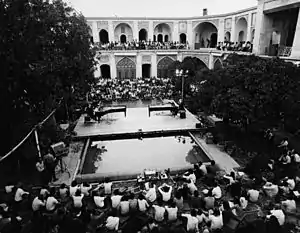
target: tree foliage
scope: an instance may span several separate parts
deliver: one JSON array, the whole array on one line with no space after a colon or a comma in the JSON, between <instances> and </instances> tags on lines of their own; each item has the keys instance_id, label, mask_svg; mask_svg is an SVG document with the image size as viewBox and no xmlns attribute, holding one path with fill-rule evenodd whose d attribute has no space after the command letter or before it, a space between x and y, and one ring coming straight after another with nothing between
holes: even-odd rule
<instances>
[{"instance_id":1,"label":"tree foliage","mask_svg":"<svg viewBox=\"0 0 300 233\"><path fill-rule=\"evenodd\" d=\"M2 125L2 134L7 135L6 140L7 149L23 136L26 131L44 117L55 108L57 107L58 101L64 96L68 106L72 102L72 98L83 95L89 89L89 84L93 82L94 53L90 48L90 43L89 28L83 16L77 13L65 3L61 0L0 0L0 26L1 30L0 51L1 74L0 85L0 99L2 108L5 109L4 121L6 125Z\"/></svg>"}]
</instances>

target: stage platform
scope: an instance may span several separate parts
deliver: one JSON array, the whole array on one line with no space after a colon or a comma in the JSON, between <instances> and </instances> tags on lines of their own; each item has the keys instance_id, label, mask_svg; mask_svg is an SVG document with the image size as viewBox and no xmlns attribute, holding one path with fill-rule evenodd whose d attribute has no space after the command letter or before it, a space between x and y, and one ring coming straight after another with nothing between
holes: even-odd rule
<instances>
[{"instance_id":1,"label":"stage platform","mask_svg":"<svg viewBox=\"0 0 300 233\"><path fill-rule=\"evenodd\" d=\"M196 123L199 123L199 120L192 114L188 111L186 111L186 119L180 119L179 115L174 117L170 111L165 111L153 112L149 118L148 107L144 108L127 108L127 115L125 118L124 113L111 113L102 117L99 123L97 122L84 123L84 115L81 116L74 130L76 134L75 139L82 139L90 137L93 139L94 138L117 135L134 135L152 133L159 132L170 133L174 132L193 131L202 130L196 128Z\"/></svg>"}]
</instances>

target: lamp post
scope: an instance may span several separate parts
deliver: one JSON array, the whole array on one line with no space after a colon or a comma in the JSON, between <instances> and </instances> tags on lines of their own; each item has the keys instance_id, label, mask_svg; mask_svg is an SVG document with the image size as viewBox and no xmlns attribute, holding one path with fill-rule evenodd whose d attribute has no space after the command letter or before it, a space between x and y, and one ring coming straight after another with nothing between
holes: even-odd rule
<instances>
[{"instance_id":1,"label":"lamp post","mask_svg":"<svg viewBox=\"0 0 300 233\"><path fill-rule=\"evenodd\" d=\"M182 106L184 106L184 80L187 76L188 78L189 71L187 70L184 71L183 69L176 69L175 74L176 72L176 77L183 79L182 80L182 88L181 92Z\"/></svg>"}]
</instances>

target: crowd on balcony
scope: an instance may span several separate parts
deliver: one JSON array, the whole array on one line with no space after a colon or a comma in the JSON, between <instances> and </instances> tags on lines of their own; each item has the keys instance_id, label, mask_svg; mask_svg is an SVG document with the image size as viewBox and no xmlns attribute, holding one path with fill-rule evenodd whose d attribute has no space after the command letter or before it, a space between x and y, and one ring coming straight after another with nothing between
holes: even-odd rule
<instances>
[{"instance_id":1,"label":"crowd on balcony","mask_svg":"<svg viewBox=\"0 0 300 233\"><path fill-rule=\"evenodd\" d=\"M182 43L174 41L165 42L149 41L140 41L134 40L134 41L122 43L120 42L112 42L104 44L99 43L95 43L94 46L97 46L99 49L104 50L154 50L163 49L167 50L172 49L189 49L189 47L188 43Z\"/></svg>"},{"instance_id":2,"label":"crowd on balcony","mask_svg":"<svg viewBox=\"0 0 300 233\"><path fill-rule=\"evenodd\" d=\"M223 42L218 42L217 46L217 50L228 51L233 51L248 52L252 52L253 45L252 43L248 41L246 43L245 41L239 42L235 42L225 41Z\"/></svg>"},{"instance_id":3,"label":"crowd on balcony","mask_svg":"<svg viewBox=\"0 0 300 233\"><path fill-rule=\"evenodd\" d=\"M207 164L200 163L194 164L194 168L171 177L169 169L160 173L163 176L138 177L135 182L116 183L112 182L107 178L100 182L92 184L84 182L78 184L75 180L69 185L62 184L58 187L50 187L46 182L43 187L36 188L28 187L21 183L16 184L8 183L4 188L0 196L0 233L18 233L22 232L35 233L46 233L50 232L69 233L122 232L126 233L145 232L176 232L180 233L195 232L215 233L228 232L235 232L235 226L245 227L243 232L262 232L266 233L289 232L291 226L292 216L294 216L295 224L299 221L299 214L297 218L297 203L299 202L300 180L298 172L300 161L300 156L294 151L289 148L288 140L283 140L278 149L281 155L278 159L269 161L261 171L249 176L242 172L236 171L225 174L220 171L214 160ZM267 132L271 140L272 132ZM39 171L43 170L40 163ZM241 224L231 224L235 222Z\"/></svg>"},{"instance_id":4,"label":"crowd on balcony","mask_svg":"<svg viewBox=\"0 0 300 233\"><path fill-rule=\"evenodd\" d=\"M142 99L140 100L163 99L170 99L173 95L172 91L173 87L172 83L170 79L166 79L160 78L153 77L149 78L138 78L133 80L107 79L100 78L97 85L92 88L90 95L91 99L104 102L106 101L131 100L135 100Z\"/></svg>"}]
</instances>

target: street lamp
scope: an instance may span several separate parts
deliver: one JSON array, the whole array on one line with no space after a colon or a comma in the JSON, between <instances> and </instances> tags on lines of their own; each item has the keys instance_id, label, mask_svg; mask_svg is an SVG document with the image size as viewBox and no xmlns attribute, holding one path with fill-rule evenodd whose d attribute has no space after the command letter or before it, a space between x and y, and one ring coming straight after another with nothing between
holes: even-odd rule
<instances>
[{"instance_id":1,"label":"street lamp","mask_svg":"<svg viewBox=\"0 0 300 233\"><path fill-rule=\"evenodd\" d=\"M187 76L188 78L189 71L187 70L184 71L183 69L176 69L176 72L175 70L176 77L181 78L182 80L182 88L181 92L182 98L181 96L182 102L182 106L184 106L184 80Z\"/></svg>"}]
</instances>

